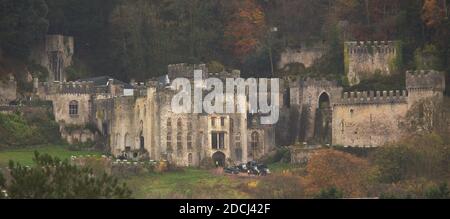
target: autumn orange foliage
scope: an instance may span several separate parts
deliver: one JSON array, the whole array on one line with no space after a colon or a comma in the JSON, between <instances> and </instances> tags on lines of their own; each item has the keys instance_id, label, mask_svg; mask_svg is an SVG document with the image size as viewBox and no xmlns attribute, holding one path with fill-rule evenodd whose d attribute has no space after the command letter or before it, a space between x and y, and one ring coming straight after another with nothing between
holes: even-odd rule
<instances>
[{"instance_id":1,"label":"autumn orange foliage","mask_svg":"<svg viewBox=\"0 0 450 219\"><path fill-rule=\"evenodd\" d=\"M227 40L226 45L230 47L234 55L242 60L247 55L254 51L260 43L261 36L262 36L265 29L265 16L260 6L253 0L246 0L242 1L235 1L234 12L231 17L226 26L225 31L225 37Z\"/></svg>"},{"instance_id":2,"label":"autumn orange foliage","mask_svg":"<svg viewBox=\"0 0 450 219\"><path fill-rule=\"evenodd\" d=\"M439 0L425 0L422 9L422 19L426 26L430 28L433 28L437 26L443 21L445 14L438 1Z\"/></svg>"},{"instance_id":3,"label":"autumn orange foliage","mask_svg":"<svg viewBox=\"0 0 450 219\"><path fill-rule=\"evenodd\" d=\"M308 188L306 192L310 195L317 194L320 190L335 187L343 191L345 197L363 197L367 195L367 178L370 168L368 161L350 154L330 149L323 149L312 155L307 167L308 175L305 177L304 182L306 184L305 188Z\"/></svg>"}]
</instances>

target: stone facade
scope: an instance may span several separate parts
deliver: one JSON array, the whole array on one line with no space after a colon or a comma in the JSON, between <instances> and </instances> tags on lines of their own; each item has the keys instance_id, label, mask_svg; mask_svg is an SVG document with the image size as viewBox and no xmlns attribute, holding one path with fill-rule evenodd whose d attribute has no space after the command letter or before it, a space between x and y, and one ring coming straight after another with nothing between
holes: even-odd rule
<instances>
[{"instance_id":1,"label":"stone facade","mask_svg":"<svg viewBox=\"0 0 450 219\"><path fill-rule=\"evenodd\" d=\"M430 71L407 71L406 76L406 90L398 91L376 91L342 92L343 88L330 81L309 79L292 81L290 85L290 107L301 113L300 119L293 119L289 121L300 123L299 128L292 134L296 137L289 137L294 140L316 143L323 143L336 145L365 147L378 146L395 141L408 134L403 131L401 126L408 111L415 102L432 97L442 97L445 89L445 77L442 72ZM276 126L283 126L283 123Z\"/></svg>"},{"instance_id":2,"label":"stone facade","mask_svg":"<svg viewBox=\"0 0 450 219\"><path fill-rule=\"evenodd\" d=\"M49 74L47 78L48 82L59 81L66 81L66 74L65 69L72 65L72 57L74 53L74 38L69 36L55 35L47 35L44 40L32 49L30 59L35 63L40 65L44 67L48 70Z\"/></svg>"},{"instance_id":3,"label":"stone facade","mask_svg":"<svg viewBox=\"0 0 450 219\"><path fill-rule=\"evenodd\" d=\"M344 46L345 68L348 80L351 85L359 84L362 79L369 79L376 74L385 75L391 75L395 70L400 53L399 48L399 42L393 41L384 41L362 42L350 41L352 42L345 42Z\"/></svg>"},{"instance_id":4,"label":"stone facade","mask_svg":"<svg viewBox=\"0 0 450 219\"><path fill-rule=\"evenodd\" d=\"M309 46L305 45L305 44L298 48L288 48L280 54L280 59L278 63L278 69L282 69L287 65L291 63L298 63L303 64L305 68L311 67L313 64L325 54L327 50L325 46L321 44L317 44Z\"/></svg>"},{"instance_id":5,"label":"stone facade","mask_svg":"<svg viewBox=\"0 0 450 219\"><path fill-rule=\"evenodd\" d=\"M88 140L95 135L84 134L85 126L91 124L95 125L101 134L106 137L111 154L118 157L125 156L132 159L146 158L154 160L167 160L172 163L181 166L199 166L202 160L211 158L219 164L240 163L259 158L275 148L275 133L271 125L261 125L259 114L235 113L210 115L205 113L193 114L180 114L172 112L171 103L173 96L177 93L168 83L152 80L145 83L113 83L113 79L109 79L107 84L99 84L100 78L95 78L72 82L36 82L35 91L40 98L53 101L55 118L62 126L80 126L80 130L64 135L68 141ZM220 76L219 78L234 77L239 77L241 72L237 71L222 73L208 73L205 65L197 65L177 64L168 66L169 78L185 77L191 79L195 71L202 71L205 78ZM130 95L126 94L130 87L132 91ZM62 127L62 133L68 133Z\"/></svg>"},{"instance_id":6,"label":"stone facade","mask_svg":"<svg viewBox=\"0 0 450 219\"><path fill-rule=\"evenodd\" d=\"M12 75L8 81L0 81L0 105L5 105L9 104L10 101L16 100L17 87L17 83L14 78Z\"/></svg>"}]
</instances>

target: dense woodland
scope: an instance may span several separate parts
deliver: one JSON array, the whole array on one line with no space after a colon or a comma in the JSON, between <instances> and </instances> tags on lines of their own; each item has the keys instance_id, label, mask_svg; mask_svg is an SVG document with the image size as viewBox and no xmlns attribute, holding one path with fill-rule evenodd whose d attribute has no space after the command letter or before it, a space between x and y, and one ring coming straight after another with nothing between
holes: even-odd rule
<instances>
[{"instance_id":1,"label":"dense woodland","mask_svg":"<svg viewBox=\"0 0 450 219\"><path fill-rule=\"evenodd\" d=\"M450 24L448 17L450 1L446 0L226 0L41 0L0 0L0 46L2 66L6 59L26 62L31 47L46 34L62 34L74 36L76 41L75 63L69 70L72 78L97 75L109 75L127 81L133 78L140 80L164 74L168 64L181 62L198 63L210 63L213 68L224 66L241 69L245 76L269 76L272 72L272 66L281 52L287 47L296 47L302 44L321 42L326 44L331 49L320 62L308 71L313 75L332 75L340 79L344 71L342 44L344 40L402 40L402 70L411 69L432 68L449 72L449 54Z\"/></svg>"}]
</instances>

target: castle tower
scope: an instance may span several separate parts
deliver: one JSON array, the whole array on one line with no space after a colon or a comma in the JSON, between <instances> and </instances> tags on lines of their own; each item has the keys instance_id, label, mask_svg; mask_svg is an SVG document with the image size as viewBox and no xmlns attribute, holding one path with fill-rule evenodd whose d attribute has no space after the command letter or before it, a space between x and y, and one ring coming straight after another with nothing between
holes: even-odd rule
<instances>
[{"instance_id":1,"label":"castle tower","mask_svg":"<svg viewBox=\"0 0 450 219\"><path fill-rule=\"evenodd\" d=\"M408 102L409 108L416 102L426 98L433 97L442 97L445 89L445 73L432 70L421 70L419 71L406 71L406 87L409 93L408 98Z\"/></svg>"},{"instance_id":2,"label":"castle tower","mask_svg":"<svg viewBox=\"0 0 450 219\"><path fill-rule=\"evenodd\" d=\"M48 70L49 74L47 79L49 82L58 81L66 81L66 74L65 69L71 65L72 65L72 57L74 53L74 41L73 37L60 35L47 35L45 40L32 49L30 59L34 62L44 67Z\"/></svg>"},{"instance_id":3,"label":"castle tower","mask_svg":"<svg viewBox=\"0 0 450 219\"><path fill-rule=\"evenodd\" d=\"M387 75L391 75L397 68L400 58L400 44L396 41L383 41L363 42L352 41L344 43L344 53L345 71L350 85L354 85L359 84L361 80L372 78L375 74Z\"/></svg>"}]
</instances>

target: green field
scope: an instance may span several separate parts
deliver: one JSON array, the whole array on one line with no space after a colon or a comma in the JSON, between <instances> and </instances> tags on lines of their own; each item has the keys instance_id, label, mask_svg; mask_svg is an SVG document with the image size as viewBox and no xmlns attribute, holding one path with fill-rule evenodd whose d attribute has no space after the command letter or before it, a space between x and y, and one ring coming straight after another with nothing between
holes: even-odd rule
<instances>
[{"instance_id":1,"label":"green field","mask_svg":"<svg viewBox=\"0 0 450 219\"><path fill-rule=\"evenodd\" d=\"M226 198L236 199L241 198L250 198L249 194L242 192L239 188L245 185L248 180L246 179L237 179L236 177L225 175L216 175L207 170L206 170L188 168L180 171L163 173L159 174L155 173L143 176L135 176L124 180L133 191L133 196L136 198L197 198L206 198L217 198L221 199Z\"/></svg>"},{"instance_id":2,"label":"green field","mask_svg":"<svg viewBox=\"0 0 450 219\"><path fill-rule=\"evenodd\" d=\"M100 155L100 152L90 151L72 151L68 149L68 146L54 145L47 145L43 146L37 146L18 149L14 149L2 150L0 152L0 167L4 167L8 165L10 159L20 163L24 165L33 165L34 151L37 151L42 154L48 154L52 156L57 157L61 159L69 159L73 155Z\"/></svg>"},{"instance_id":3,"label":"green field","mask_svg":"<svg viewBox=\"0 0 450 219\"><path fill-rule=\"evenodd\" d=\"M222 174L215 174L213 170L207 170L187 168L179 171L162 173L152 173L147 175L135 176L127 178L123 180L133 191L134 198L182 198L205 199L211 198L226 199L232 199L253 198L253 194L249 193L247 189L249 185L263 179L258 177L239 177L234 175ZM277 163L268 166L275 173L280 173L284 170L297 170L298 168L289 164L283 164Z\"/></svg>"}]
</instances>

